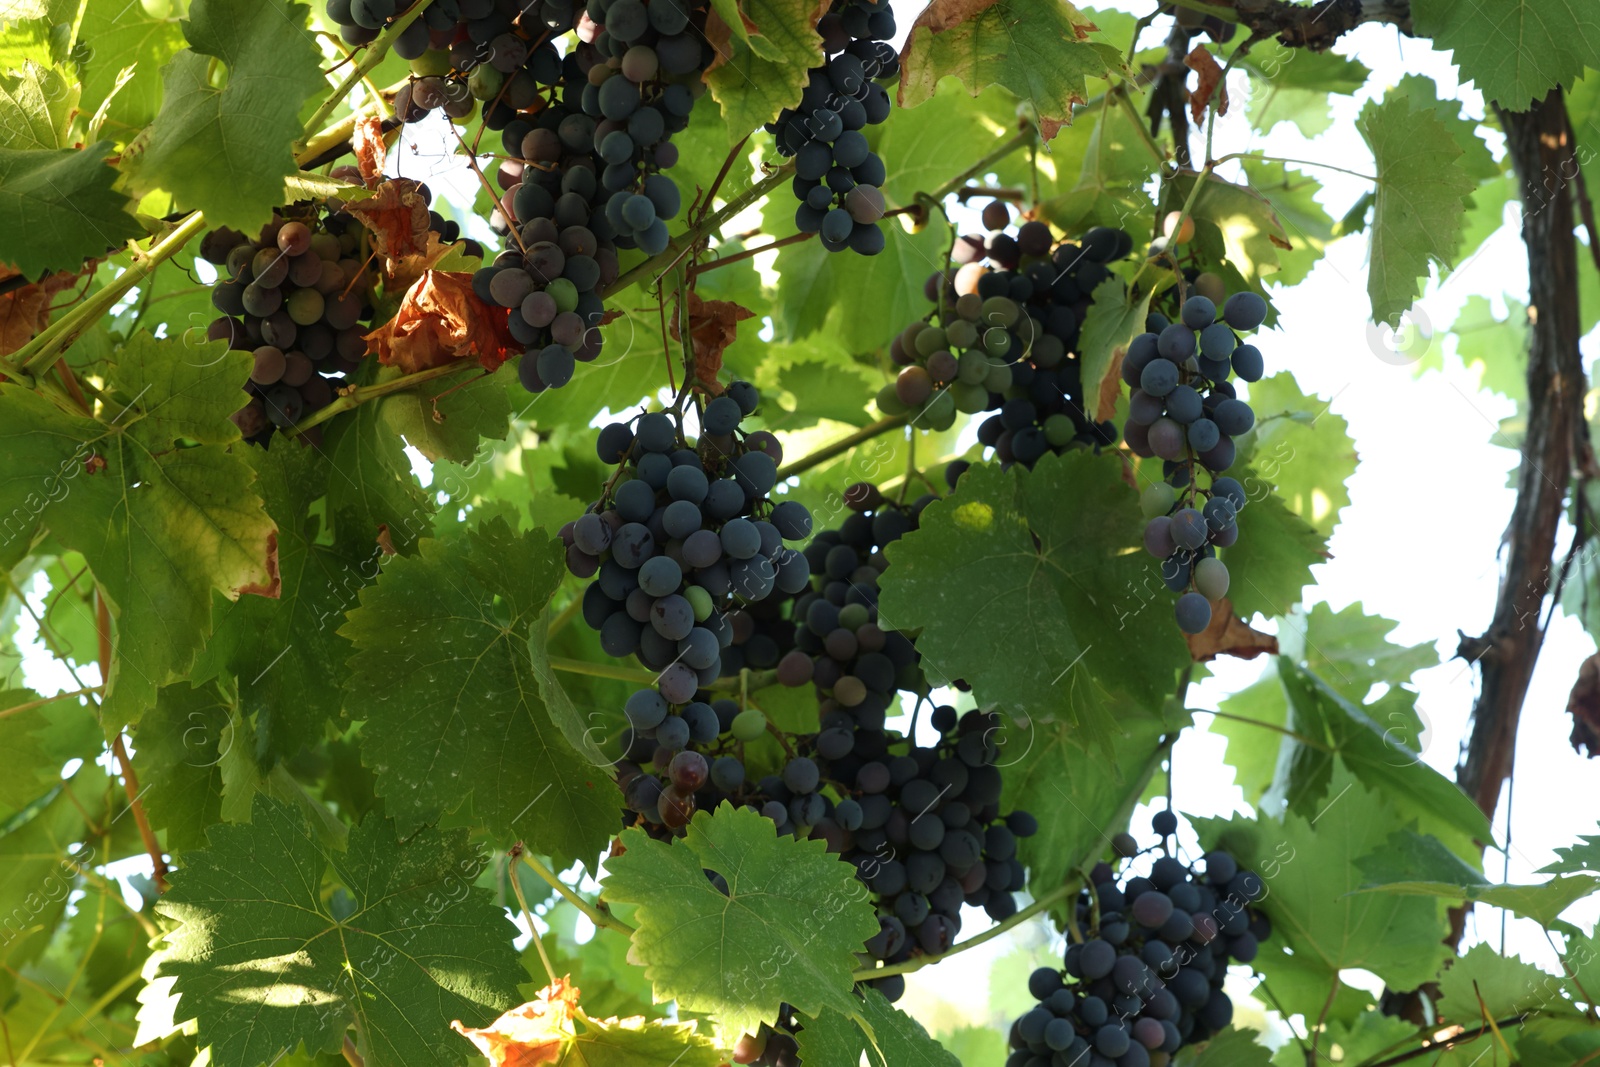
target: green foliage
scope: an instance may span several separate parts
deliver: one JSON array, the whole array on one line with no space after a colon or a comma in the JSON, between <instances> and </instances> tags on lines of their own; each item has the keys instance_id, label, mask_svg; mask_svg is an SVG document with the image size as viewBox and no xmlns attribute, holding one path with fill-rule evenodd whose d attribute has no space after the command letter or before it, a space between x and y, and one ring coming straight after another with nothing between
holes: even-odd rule
<instances>
[{"instance_id":1,"label":"green foliage","mask_svg":"<svg viewBox=\"0 0 1600 1067\"><path fill-rule=\"evenodd\" d=\"M1365 105L1357 125L1374 156L1377 176L1368 287L1374 320L1395 325L1419 295L1418 280L1427 276L1430 262L1445 266L1453 263L1466 212L1464 200L1474 183L1460 164L1463 152L1451 129L1431 105L1400 89Z\"/></svg>"},{"instance_id":2,"label":"green foliage","mask_svg":"<svg viewBox=\"0 0 1600 1067\"><path fill-rule=\"evenodd\" d=\"M719 47L717 56L705 79L711 94L721 107L730 145L744 137L748 132L776 118L782 109L798 102L807 80L807 69L821 65L824 58L819 37L813 31L821 10L814 0L715 0L715 10L731 39Z\"/></svg>"},{"instance_id":3,"label":"green foliage","mask_svg":"<svg viewBox=\"0 0 1600 1067\"><path fill-rule=\"evenodd\" d=\"M1445 0L1417 0L1413 6L1414 32L1434 39L1440 48L1451 50L1464 78L1472 80L1487 98L1510 110L1522 110L1557 85L1570 85L1586 67L1600 67L1600 18L1593 9L1573 0L1515 0L1490 7L1455 4Z\"/></svg>"},{"instance_id":4,"label":"green foliage","mask_svg":"<svg viewBox=\"0 0 1600 1067\"><path fill-rule=\"evenodd\" d=\"M338 1052L346 1026L354 1026L364 1061L376 1065L464 1063L471 1049L447 1029L452 1018L479 1026L513 1003L522 973L503 931L507 920L473 884L483 864L461 833L425 829L402 841L392 821L372 816L351 834L348 852L328 855L292 808L260 796L248 826L219 826L209 831L209 848L191 853L157 908L179 926L166 936L156 974L171 979L180 1017L197 1019L199 1040L219 1063L262 1063L304 1044L309 1051ZM330 868L340 888L330 895L323 887Z\"/></svg>"},{"instance_id":5,"label":"green foliage","mask_svg":"<svg viewBox=\"0 0 1600 1067\"><path fill-rule=\"evenodd\" d=\"M1007 713L1075 724L1084 739L1105 744L1115 732L1159 706L1184 655L1164 597L1155 595L1148 559L1131 551L1139 527L1135 499L1113 462L1083 451L1047 457L1031 471L980 466L963 477L961 493L924 511L920 529L888 548L891 565L882 582L881 616L897 627L917 631L925 674L941 680L964 679ZM1118 625L1116 640L1101 640L1101 626Z\"/></svg>"},{"instance_id":6,"label":"green foliage","mask_svg":"<svg viewBox=\"0 0 1600 1067\"><path fill-rule=\"evenodd\" d=\"M1288 980L1327 992L1341 969L1367 969L1392 986L1409 987L1431 979L1449 952L1441 942L1446 926L1443 903L1427 898L1351 894L1364 881L1357 864L1361 858L1385 847L1388 835L1400 827L1400 814L1395 808L1336 764L1329 777L1328 798L1308 819L1291 810L1280 819L1264 817L1256 821L1202 819L1194 821L1206 847L1225 847L1263 878L1269 891L1261 906L1274 923L1274 938L1264 946L1256 964L1276 990L1279 970L1301 972Z\"/></svg>"},{"instance_id":7,"label":"green foliage","mask_svg":"<svg viewBox=\"0 0 1600 1067\"><path fill-rule=\"evenodd\" d=\"M1329 94L1348 95L1360 90L1370 73L1359 61L1329 53L1287 48L1274 40L1257 44L1242 62L1252 76L1250 97L1246 107L1252 126L1262 132L1268 132L1279 122L1290 122L1306 137L1316 137L1332 126L1329 104Z\"/></svg>"},{"instance_id":8,"label":"green foliage","mask_svg":"<svg viewBox=\"0 0 1600 1067\"><path fill-rule=\"evenodd\" d=\"M366 722L362 737L363 760L376 774L377 790L405 835L470 801L475 819L497 840L519 839L564 865L574 860L590 861L603 845L621 800L604 767L579 757L558 728L540 697L527 637L559 579L562 553L541 531L515 535L503 521L493 520L453 541L422 540L417 557L392 557L378 583L364 590L340 632L354 645L345 697L346 714Z\"/></svg>"},{"instance_id":9,"label":"green foliage","mask_svg":"<svg viewBox=\"0 0 1600 1067\"><path fill-rule=\"evenodd\" d=\"M186 45L182 29L175 19L153 17L143 4L117 0L87 0L79 35L93 45L84 62L82 82L85 99L96 102L109 100L104 128L123 141L156 117L161 102L161 68ZM123 70L132 68L131 76L117 88Z\"/></svg>"},{"instance_id":10,"label":"green foliage","mask_svg":"<svg viewBox=\"0 0 1600 1067\"><path fill-rule=\"evenodd\" d=\"M609 898L638 906L631 959L643 966L659 1000L675 999L687 1010L713 1012L732 1033L753 1032L760 1023L775 1021L781 1002L814 1017L826 1008L855 1019L863 1012L850 998L854 953L878 928L853 867L826 852L821 842L779 838L772 823L754 812L725 806L714 813L697 812L684 839L668 846L632 829L620 835L625 851L610 860L603 888ZM729 889L725 896L706 878L707 869L723 876Z\"/></svg>"},{"instance_id":11,"label":"green foliage","mask_svg":"<svg viewBox=\"0 0 1600 1067\"><path fill-rule=\"evenodd\" d=\"M1102 78L1123 66L1119 48L1087 39L1093 26L1072 4L1027 0L987 0L958 11L953 25L935 5L922 15L913 27L905 48L899 98L901 106L914 108L932 96L942 76L958 76L974 97L991 85L1002 85L1031 106L1046 142L1060 126L1071 125L1071 106L1087 99L1086 78Z\"/></svg>"},{"instance_id":12,"label":"green foliage","mask_svg":"<svg viewBox=\"0 0 1600 1067\"><path fill-rule=\"evenodd\" d=\"M133 178L142 193L159 187L171 193L180 206L203 210L212 224L251 230L261 225L284 199L284 179L297 170L291 146L301 133L300 108L309 96L325 87L313 38L303 29L308 9L290 0L196 0L182 26L189 47L177 53L163 69L163 100L149 131L149 142L138 162ZM219 81L211 68L217 60L226 66L226 76Z\"/></svg>"},{"instance_id":13,"label":"green foliage","mask_svg":"<svg viewBox=\"0 0 1600 1067\"><path fill-rule=\"evenodd\" d=\"M929 1067L962 1067L960 1061L931 1038L917 1021L893 1006L878 991L868 989L861 994L860 1024L832 1010L825 1010L814 1020L808 1020L798 1039L801 1062L856 1064L865 1056L871 1067L893 1067L905 1063L925 1064Z\"/></svg>"},{"instance_id":14,"label":"green foliage","mask_svg":"<svg viewBox=\"0 0 1600 1067\"><path fill-rule=\"evenodd\" d=\"M212 625L212 590L234 598L249 590L270 592L272 522L261 506L250 464L226 447L239 439L237 429L228 419L248 370L249 356L225 351L221 343L193 347L140 334L122 349L110 385L129 400L103 421L64 413L37 394L14 386L0 387L0 441L14 459L0 475L0 509L10 532L43 521L63 544L83 553L110 604L115 622L114 652L105 707L109 727L132 722L154 701L156 688L188 670ZM194 442L194 447L173 448L179 439Z\"/></svg>"},{"instance_id":15,"label":"green foliage","mask_svg":"<svg viewBox=\"0 0 1600 1067\"><path fill-rule=\"evenodd\" d=\"M29 277L76 266L85 258L100 255L129 238L143 236L143 230L128 212L129 201L112 190L117 174L103 162L111 147L106 141L78 149L0 149L0 262L9 263Z\"/></svg>"}]
</instances>

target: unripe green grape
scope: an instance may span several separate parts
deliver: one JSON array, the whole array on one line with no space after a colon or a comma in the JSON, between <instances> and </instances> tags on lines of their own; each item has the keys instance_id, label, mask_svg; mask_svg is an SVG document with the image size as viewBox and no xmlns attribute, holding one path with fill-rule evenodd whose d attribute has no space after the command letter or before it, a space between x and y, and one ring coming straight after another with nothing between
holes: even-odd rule
<instances>
[{"instance_id":1,"label":"unripe green grape","mask_svg":"<svg viewBox=\"0 0 1600 1067\"><path fill-rule=\"evenodd\" d=\"M985 329L981 341L982 349L989 355L996 358L1002 358L1010 351L1012 343L1011 335L1004 329L992 326Z\"/></svg>"},{"instance_id":2,"label":"unripe green grape","mask_svg":"<svg viewBox=\"0 0 1600 1067\"><path fill-rule=\"evenodd\" d=\"M504 84L505 75L485 62L474 68L468 77L467 84L469 93L477 100L490 100L497 96Z\"/></svg>"},{"instance_id":3,"label":"unripe green grape","mask_svg":"<svg viewBox=\"0 0 1600 1067\"><path fill-rule=\"evenodd\" d=\"M1047 441L1054 447L1059 448L1069 444L1076 435L1076 427L1070 417L1060 413L1050 415L1045 421L1043 428Z\"/></svg>"},{"instance_id":4,"label":"unripe green grape","mask_svg":"<svg viewBox=\"0 0 1600 1067\"><path fill-rule=\"evenodd\" d=\"M1013 378L1011 367L1003 362L989 365L983 384L990 392L1005 393L1011 386Z\"/></svg>"},{"instance_id":5,"label":"unripe green grape","mask_svg":"<svg viewBox=\"0 0 1600 1067\"><path fill-rule=\"evenodd\" d=\"M875 400L878 409L888 416L905 415L911 409L899 397L894 383L890 383L881 388L877 394Z\"/></svg>"},{"instance_id":6,"label":"unripe green grape","mask_svg":"<svg viewBox=\"0 0 1600 1067\"><path fill-rule=\"evenodd\" d=\"M919 332L913 341L916 352L925 357L948 347L950 342L948 341L946 331L938 327L929 326Z\"/></svg>"},{"instance_id":7,"label":"unripe green grape","mask_svg":"<svg viewBox=\"0 0 1600 1067\"><path fill-rule=\"evenodd\" d=\"M689 584L682 594L689 603L693 611L696 622L703 622L710 617L713 607L712 599L708 591L699 585Z\"/></svg>"},{"instance_id":8,"label":"unripe green grape","mask_svg":"<svg viewBox=\"0 0 1600 1067\"><path fill-rule=\"evenodd\" d=\"M418 77L445 77L451 72L452 62L448 50L430 49L409 62L411 72Z\"/></svg>"},{"instance_id":9,"label":"unripe green grape","mask_svg":"<svg viewBox=\"0 0 1600 1067\"><path fill-rule=\"evenodd\" d=\"M997 296L984 300L982 307L982 320L986 325L995 326L1010 327L1017 323L1020 316L1020 309L1016 302L1006 297Z\"/></svg>"},{"instance_id":10,"label":"unripe green grape","mask_svg":"<svg viewBox=\"0 0 1600 1067\"><path fill-rule=\"evenodd\" d=\"M979 329L975 324L964 319L958 319L947 327L945 331L949 345L954 348L965 349L973 347L978 341L980 336Z\"/></svg>"},{"instance_id":11,"label":"unripe green grape","mask_svg":"<svg viewBox=\"0 0 1600 1067\"><path fill-rule=\"evenodd\" d=\"M866 605L857 603L849 603L839 609L839 626L854 632L871 620L871 611Z\"/></svg>"},{"instance_id":12,"label":"unripe green grape","mask_svg":"<svg viewBox=\"0 0 1600 1067\"><path fill-rule=\"evenodd\" d=\"M961 354L958 358L958 371L957 376L959 381L971 385L982 385L989 371L989 361L981 351L969 350Z\"/></svg>"},{"instance_id":13,"label":"unripe green grape","mask_svg":"<svg viewBox=\"0 0 1600 1067\"><path fill-rule=\"evenodd\" d=\"M731 723L730 731L736 740L747 743L755 741L766 732L767 722L765 715L759 709L749 708L739 713Z\"/></svg>"},{"instance_id":14,"label":"unripe green grape","mask_svg":"<svg viewBox=\"0 0 1600 1067\"><path fill-rule=\"evenodd\" d=\"M576 287L570 280L563 278L557 278L546 286L545 291L556 303L559 312L575 311L578 303L578 293Z\"/></svg>"},{"instance_id":15,"label":"unripe green grape","mask_svg":"<svg viewBox=\"0 0 1600 1067\"><path fill-rule=\"evenodd\" d=\"M1176 493L1173 487L1165 482L1157 482L1146 487L1141 493L1140 502L1142 512L1145 518L1152 518L1169 513L1176 501Z\"/></svg>"},{"instance_id":16,"label":"unripe green grape","mask_svg":"<svg viewBox=\"0 0 1600 1067\"><path fill-rule=\"evenodd\" d=\"M980 384L974 384L958 381L949 390L953 398L956 409L964 414L976 414L985 410L989 401L989 391Z\"/></svg>"},{"instance_id":17,"label":"unripe green grape","mask_svg":"<svg viewBox=\"0 0 1600 1067\"><path fill-rule=\"evenodd\" d=\"M319 321L322 317L325 305L323 295L314 288L297 289L287 297L286 306L289 316L297 325L308 326Z\"/></svg>"},{"instance_id":18,"label":"unripe green grape","mask_svg":"<svg viewBox=\"0 0 1600 1067\"><path fill-rule=\"evenodd\" d=\"M1193 578L1195 589L1211 601L1217 601L1226 595L1230 582L1230 576L1225 564L1221 560L1214 557L1208 557L1199 561L1194 567Z\"/></svg>"},{"instance_id":19,"label":"unripe green grape","mask_svg":"<svg viewBox=\"0 0 1600 1067\"><path fill-rule=\"evenodd\" d=\"M948 430L953 424L958 413L949 390L942 390L932 395L914 421L919 426L926 426L938 431Z\"/></svg>"}]
</instances>

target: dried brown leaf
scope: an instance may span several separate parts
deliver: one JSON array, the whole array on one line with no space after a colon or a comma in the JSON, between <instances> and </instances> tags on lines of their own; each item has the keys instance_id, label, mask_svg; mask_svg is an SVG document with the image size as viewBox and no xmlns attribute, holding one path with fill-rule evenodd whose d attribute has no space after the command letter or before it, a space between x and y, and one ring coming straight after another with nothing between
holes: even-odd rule
<instances>
[{"instance_id":1,"label":"dried brown leaf","mask_svg":"<svg viewBox=\"0 0 1600 1067\"><path fill-rule=\"evenodd\" d=\"M1211 623L1200 633L1186 636L1193 660L1197 662L1207 662L1221 655L1228 655L1243 659L1251 659L1264 653L1275 654L1279 651L1276 637L1256 631L1235 615L1231 601L1225 598L1213 604Z\"/></svg>"},{"instance_id":2,"label":"dried brown leaf","mask_svg":"<svg viewBox=\"0 0 1600 1067\"><path fill-rule=\"evenodd\" d=\"M693 345L697 381L707 388L713 389L722 366L723 353L736 339L738 322L755 317L753 312L731 301L704 300L696 293L690 290L688 308L689 330ZM682 340L676 315L669 328L673 340Z\"/></svg>"},{"instance_id":3,"label":"dried brown leaf","mask_svg":"<svg viewBox=\"0 0 1600 1067\"><path fill-rule=\"evenodd\" d=\"M506 309L492 307L476 295L471 286L472 273L428 270L408 289L394 318L365 337L382 364L396 366L410 373L467 358L475 358L488 370L494 370L520 348L509 333Z\"/></svg>"},{"instance_id":4,"label":"dried brown leaf","mask_svg":"<svg viewBox=\"0 0 1600 1067\"><path fill-rule=\"evenodd\" d=\"M352 145L360 173L367 188L376 189L382 181L386 151L382 130L382 119L374 113L358 122L353 133Z\"/></svg>"},{"instance_id":5,"label":"dried brown leaf","mask_svg":"<svg viewBox=\"0 0 1600 1067\"><path fill-rule=\"evenodd\" d=\"M486 1028L470 1028L463 1026L459 1020L452 1021L452 1028L470 1040L495 1067L526 1067L559 1062L563 1054L563 1045L573 1037L573 1021L578 1004L579 990L565 977L540 990L535 999L505 1012Z\"/></svg>"},{"instance_id":6,"label":"dried brown leaf","mask_svg":"<svg viewBox=\"0 0 1600 1067\"><path fill-rule=\"evenodd\" d=\"M1185 58L1184 65L1198 74L1198 85L1190 95L1190 109L1194 122L1198 124L1203 121L1207 107L1215 94L1217 99L1219 115L1226 115L1229 108L1229 99L1223 70L1212 53L1203 45L1197 45Z\"/></svg>"},{"instance_id":7,"label":"dried brown leaf","mask_svg":"<svg viewBox=\"0 0 1600 1067\"><path fill-rule=\"evenodd\" d=\"M82 276L81 272L53 274L40 283L29 284L0 295L0 355L7 355L20 349L49 324L51 304L57 293L76 284ZM17 277L17 271L0 264L0 282ZM94 270L95 263L86 264L85 270Z\"/></svg>"}]
</instances>

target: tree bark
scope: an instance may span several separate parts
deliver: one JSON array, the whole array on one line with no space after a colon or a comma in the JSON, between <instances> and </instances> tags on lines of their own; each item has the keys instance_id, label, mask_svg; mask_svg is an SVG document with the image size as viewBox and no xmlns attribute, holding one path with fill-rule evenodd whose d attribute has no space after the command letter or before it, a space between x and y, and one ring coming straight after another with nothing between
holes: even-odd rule
<instances>
[{"instance_id":1,"label":"tree bark","mask_svg":"<svg viewBox=\"0 0 1600 1067\"><path fill-rule=\"evenodd\" d=\"M1575 147L1560 87L1523 113L1496 108L1521 187L1523 206L1522 234L1528 255L1530 285L1527 430L1518 477L1517 499L1504 538L1505 569L1492 621L1482 637L1462 640L1460 654L1480 665L1480 690L1472 712L1471 731L1457 769L1457 783L1492 819L1511 766L1520 714L1543 639L1542 608L1552 584L1557 529L1569 487L1575 453L1583 427L1582 404L1586 384L1579 353L1578 257L1572 184L1577 172Z\"/></svg>"}]
</instances>

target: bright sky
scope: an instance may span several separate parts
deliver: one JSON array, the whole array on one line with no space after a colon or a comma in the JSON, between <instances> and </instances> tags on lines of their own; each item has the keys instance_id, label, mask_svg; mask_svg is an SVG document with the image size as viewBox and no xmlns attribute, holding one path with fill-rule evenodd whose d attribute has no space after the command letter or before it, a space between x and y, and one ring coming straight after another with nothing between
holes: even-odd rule
<instances>
[{"instance_id":1,"label":"bright sky","mask_svg":"<svg viewBox=\"0 0 1600 1067\"><path fill-rule=\"evenodd\" d=\"M1334 243L1307 283L1276 295L1280 327L1260 340L1269 371L1291 370L1303 389L1331 401L1331 410L1347 420L1362 461L1349 486L1352 501L1330 543L1333 559L1315 570L1317 584L1305 596L1339 609L1355 601L1398 622L1397 641L1434 643L1447 662L1414 678L1425 723L1424 760L1451 774L1476 689L1476 673L1452 657L1459 631L1481 634L1493 610L1499 575L1497 548L1515 496L1506 481L1516 454L1493 444L1499 420L1513 412L1511 403L1477 390L1475 375L1447 357L1445 372L1421 374L1378 357L1368 337L1364 235ZM1524 881L1553 858L1552 849L1596 830L1597 806L1577 800L1592 795L1593 770L1568 746L1567 692L1594 643L1575 621L1558 614L1546 639L1525 707L1518 742L1520 772L1494 823L1502 841L1509 841L1509 878ZM1236 108L1217 125L1217 153L1248 149L1364 170L1372 161L1352 122L1363 103L1409 73L1434 77L1442 98L1459 97L1472 117L1484 115L1479 92L1460 86L1445 56L1378 26L1347 36L1338 51L1357 56L1375 72L1366 89L1352 98L1333 98L1334 128L1310 142L1286 123L1263 135L1251 131L1242 106L1250 87L1241 74L1230 85ZM1024 953L1052 956L1045 927L1023 927L967 955L959 964L916 973L903 1004L939 1034L961 1025L1001 1025L1026 1008ZM1504 314L1503 294L1526 301L1526 265L1511 206L1508 224L1442 284L1432 283L1419 307L1439 335L1469 295L1487 295ZM1179 811L1207 815L1248 811L1222 762L1222 740L1197 729L1182 738L1175 751L1174 795ZM402 146L404 173L425 178L469 218L475 183L449 161L446 143L425 125L408 131L418 147ZM1215 676L1191 690L1191 707L1206 709L1258 677L1260 664L1230 660L1216 665ZM1505 932L1507 948L1550 968L1555 955L1534 923L1512 919ZM1311 169L1325 185L1324 206L1337 219L1365 190L1365 182L1342 173ZM27 684L47 692L77 686L35 645L23 668ZM1501 945L1501 914L1480 906L1466 939ZM1600 899L1576 905L1565 917L1587 927L1600 915ZM895 3L903 29L921 4ZM975 911L962 934L969 937L988 923ZM1498 875L1505 858L1491 852L1488 872ZM1148 832L1148 811L1133 818L1142 835ZM1241 1009L1241 1023L1270 1024ZM1592 336L1584 345L1586 361L1595 354ZM481 222L469 232L488 235ZM1454 345L1436 335L1432 345Z\"/></svg>"}]
</instances>

